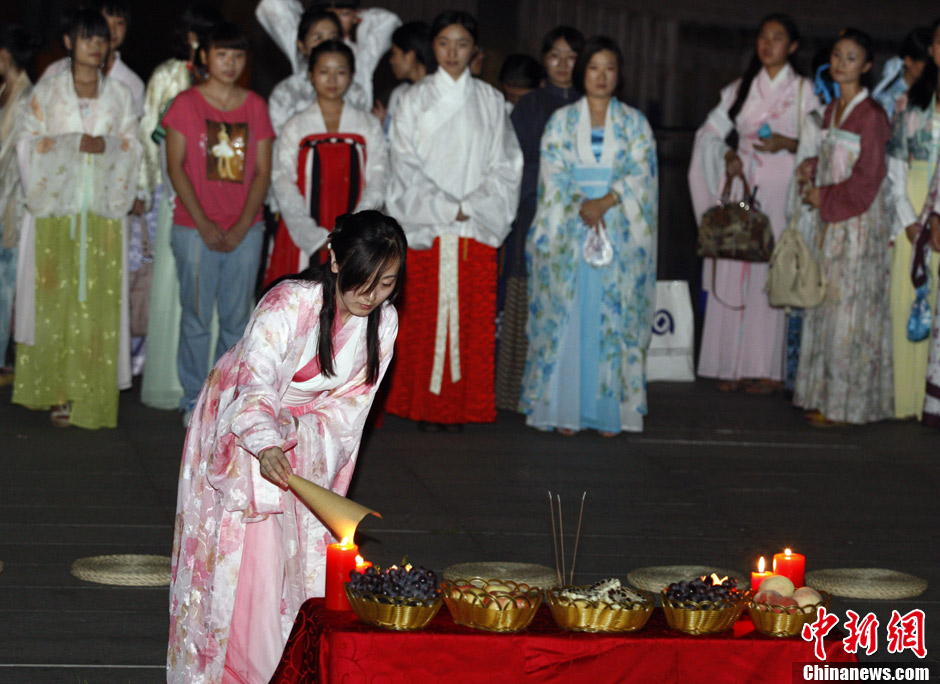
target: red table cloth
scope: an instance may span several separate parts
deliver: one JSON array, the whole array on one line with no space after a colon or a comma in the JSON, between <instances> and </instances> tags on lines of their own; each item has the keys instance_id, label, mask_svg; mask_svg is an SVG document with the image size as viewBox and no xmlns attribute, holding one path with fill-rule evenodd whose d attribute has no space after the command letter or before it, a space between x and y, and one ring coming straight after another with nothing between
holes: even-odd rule
<instances>
[{"instance_id":1,"label":"red table cloth","mask_svg":"<svg viewBox=\"0 0 940 684\"><path fill-rule=\"evenodd\" d=\"M319 684L490 683L522 684L530 682L568 684L584 682L590 684L641 682L646 684L665 683L791 684L792 663L816 663L812 643L796 638L780 639L759 635L745 614L732 631L717 635L690 636L668 629L661 609L656 609L645 628L635 633L615 635L567 632L558 628L546 606L542 606L528 630L518 634L498 634L455 625L445 605L425 630L401 633L360 623L352 612L326 611L323 599L311 599L302 606L272 684ZM827 662L856 662L855 656L844 652L841 639L826 639Z\"/></svg>"}]
</instances>

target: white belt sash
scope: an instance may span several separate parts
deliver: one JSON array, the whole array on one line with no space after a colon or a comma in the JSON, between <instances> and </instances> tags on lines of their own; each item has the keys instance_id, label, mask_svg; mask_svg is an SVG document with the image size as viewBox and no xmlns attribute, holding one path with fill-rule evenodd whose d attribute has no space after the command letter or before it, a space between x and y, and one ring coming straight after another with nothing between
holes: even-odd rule
<instances>
[{"instance_id":1,"label":"white belt sash","mask_svg":"<svg viewBox=\"0 0 940 684\"><path fill-rule=\"evenodd\" d=\"M458 248L460 239L457 235L447 234L439 236L439 270L438 287L439 291L434 356L429 391L436 395L440 395L443 376L444 361L447 350L446 342L449 334L450 372L452 383L459 382L461 378L459 340L459 285Z\"/></svg>"}]
</instances>

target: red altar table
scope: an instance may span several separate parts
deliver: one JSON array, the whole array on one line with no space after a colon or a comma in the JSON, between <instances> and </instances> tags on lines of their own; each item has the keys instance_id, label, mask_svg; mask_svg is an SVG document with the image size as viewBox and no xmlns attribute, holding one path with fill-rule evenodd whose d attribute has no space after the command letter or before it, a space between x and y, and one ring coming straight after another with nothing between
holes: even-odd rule
<instances>
[{"instance_id":1,"label":"red altar table","mask_svg":"<svg viewBox=\"0 0 940 684\"><path fill-rule=\"evenodd\" d=\"M517 634L497 634L455 625L445 605L426 629L409 633L390 631L360 623L353 613L326 611L323 599L311 599L301 607L281 663L270 684L395 684L414 683L477 684L481 682L515 684L533 683L586 684L627 683L790 684L793 662L816 662L812 644L798 638L778 639L757 634L746 614L731 631L718 635L690 636L668 629L661 609L656 609L644 629L632 634L612 635L566 632L558 628L544 604L527 631ZM843 651L841 639L826 639L827 662L856 662L856 657Z\"/></svg>"}]
</instances>

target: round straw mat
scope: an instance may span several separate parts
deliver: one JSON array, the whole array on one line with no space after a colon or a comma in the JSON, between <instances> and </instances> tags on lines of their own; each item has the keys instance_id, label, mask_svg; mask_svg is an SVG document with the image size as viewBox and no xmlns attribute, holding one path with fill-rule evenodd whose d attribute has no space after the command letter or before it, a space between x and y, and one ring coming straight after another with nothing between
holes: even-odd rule
<instances>
[{"instance_id":1,"label":"round straw mat","mask_svg":"<svg viewBox=\"0 0 940 684\"><path fill-rule=\"evenodd\" d=\"M738 579L738 589L743 589L749 586L749 581L743 580L739 573L735 571L711 566L685 565L677 565L673 566L657 566L640 568L630 571L627 575L627 579L634 587L655 593L659 592L672 583L710 575L715 572L720 578L726 577Z\"/></svg>"},{"instance_id":2,"label":"round straw mat","mask_svg":"<svg viewBox=\"0 0 940 684\"><path fill-rule=\"evenodd\" d=\"M818 590L824 590L836 596L863 599L897 599L914 597L924 592L928 585L927 581L912 575L888 569L872 568L838 568L813 571L806 574L806 584Z\"/></svg>"},{"instance_id":3,"label":"round straw mat","mask_svg":"<svg viewBox=\"0 0 940 684\"><path fill-rule=\"evenodd\" d=\"M552 588L558 584L556 571L546 566L513 562L478 562L458 564L448 567L444 572L444 579L451 580L479 577L487 579L503 579L539 588Z\"/></svg>"},{"instance_id":4,"label":"round straw mat","mask_svg":"<svg viewBox=\"0 0 940 684\"><path fill-rule=\"evenodd\" d=\"M105 555L78 559L72 564L71 572L74 576L82 580L104 584L130 586L158 586L170 584L170 557L154 555L128 555Z\"/></svg>"}]
</instances>

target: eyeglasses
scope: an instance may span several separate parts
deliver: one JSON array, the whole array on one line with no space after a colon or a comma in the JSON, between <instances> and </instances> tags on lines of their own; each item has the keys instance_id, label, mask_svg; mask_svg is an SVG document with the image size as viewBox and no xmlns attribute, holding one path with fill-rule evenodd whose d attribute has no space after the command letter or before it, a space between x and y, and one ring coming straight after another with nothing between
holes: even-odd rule
<instances>
[{"instance_id":1,"label":"eyeglasses","mask_svg":"<svg viewBox=\"0 0 940 684\"><path fill-rule=\"evenodd\" d=\"M577 59L577 53L572 53L561 55L549 53L547 56L547 62L552 65L558 65L562 63L573 65Z\"/></svg>"}]
</instances>

